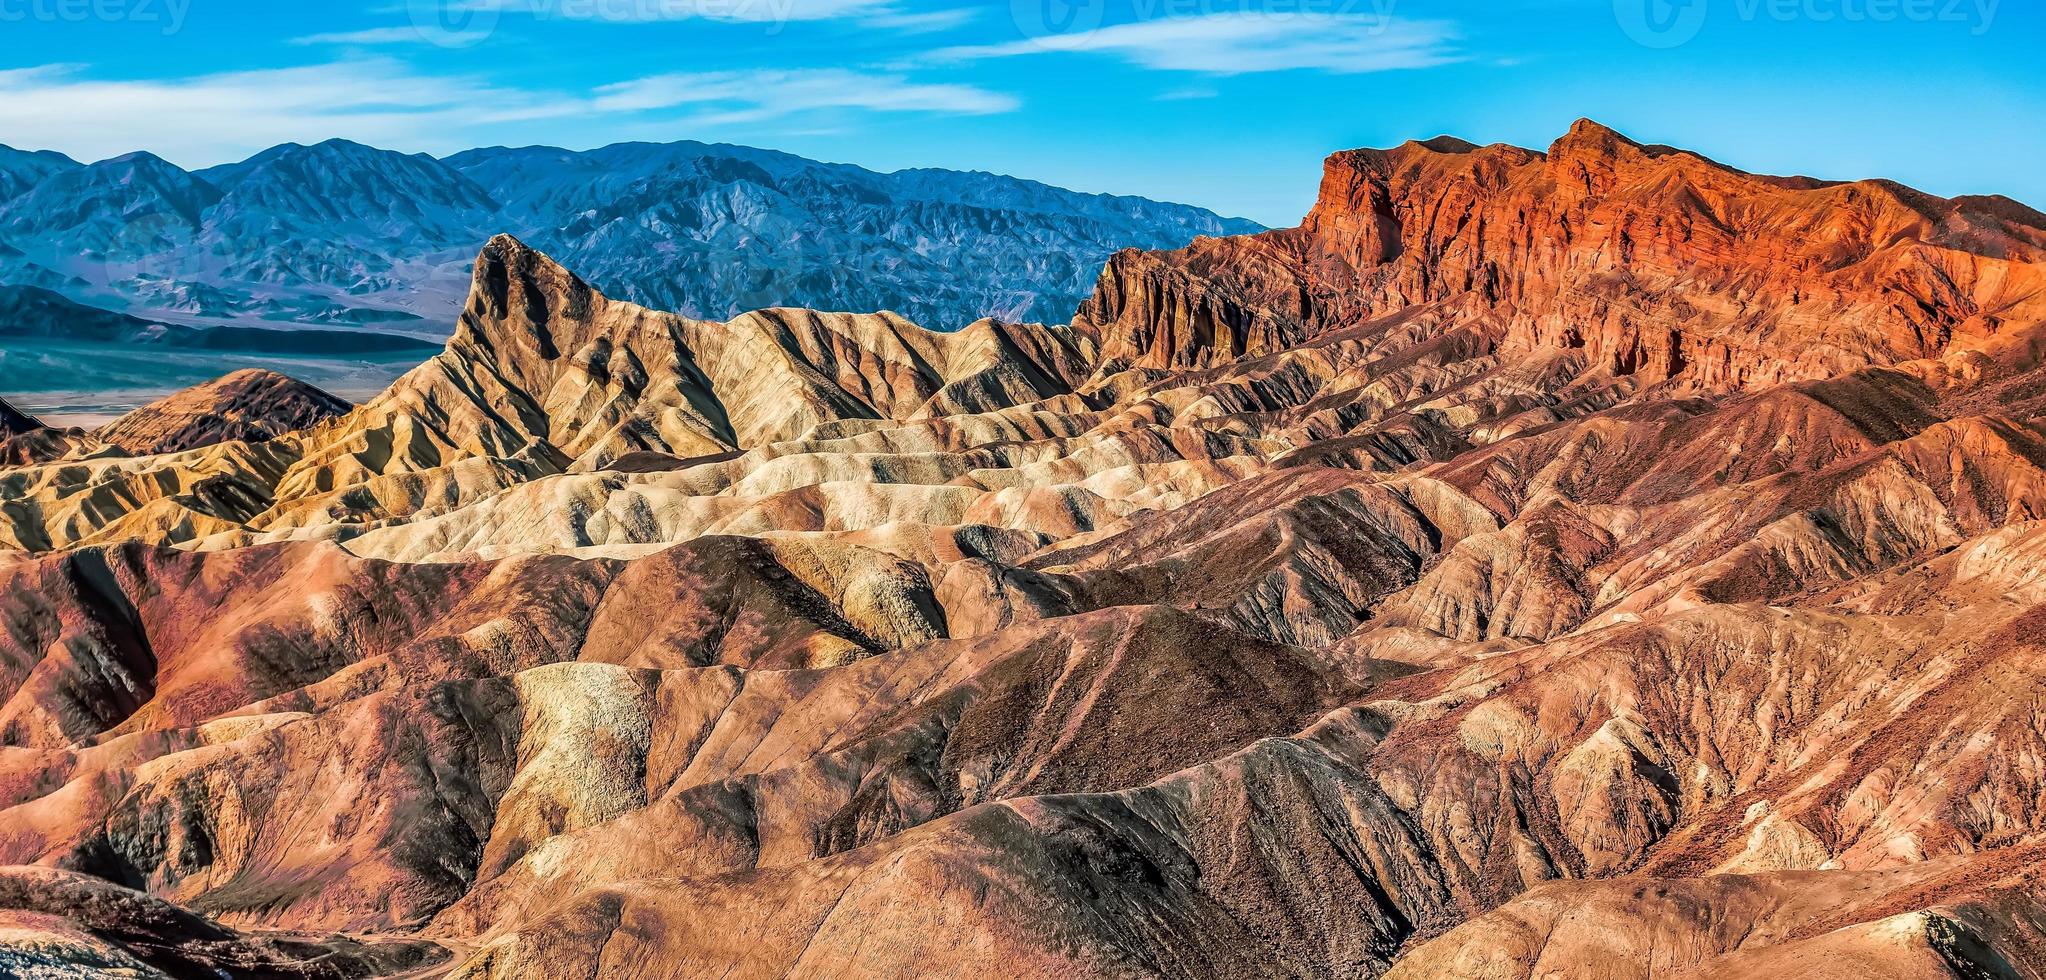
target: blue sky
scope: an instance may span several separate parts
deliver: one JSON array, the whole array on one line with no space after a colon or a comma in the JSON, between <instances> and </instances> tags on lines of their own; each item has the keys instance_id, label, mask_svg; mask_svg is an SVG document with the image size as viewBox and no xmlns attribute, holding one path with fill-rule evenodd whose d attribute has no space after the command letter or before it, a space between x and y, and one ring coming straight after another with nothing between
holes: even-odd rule
<instances>
[{"instance_id":1,"label":"blue sky","mask_svg":"<svg viewBox=\"0 0 2046 980\"><path fill-rule=\"evenodd\" d=\"M1001 171L1075 188L1179 200L1277 225L1294 223L1312 202L1321 158L1330 151L1440 134L1542 147L1584 115L1645 140L1682 145L1748 169L1842 178L1888 176L1940 194L2003 193L2046 208L2046 4L2023 0L1023 0L965 5L906 0L378 0L313 4L222 0L0 0L0 142L97 159L140 147L192 168L242 158L267 145L340 136L402 150L444 153L477 145L540 143L585 148L622 140L695 139L753 144L882 169L933 166Z\"/></svg>"}]
</instances>

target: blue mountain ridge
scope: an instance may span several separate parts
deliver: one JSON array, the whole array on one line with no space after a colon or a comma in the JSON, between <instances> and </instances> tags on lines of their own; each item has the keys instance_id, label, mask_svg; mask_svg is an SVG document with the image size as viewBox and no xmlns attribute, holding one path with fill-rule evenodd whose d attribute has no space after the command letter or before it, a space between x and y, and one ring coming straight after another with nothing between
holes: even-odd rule
<instances>
[{"instance_id":1,"label":"blue mountain ridge","mask_svg":"<svg viewBox=\"0 0 2046 980\"><path fill-rule=\"evenodd\" d=\"M55 153L0 148L0 284L50 289L78 302L171 323L317 325L433 335L448 330L466 290L473 253L494 233L508 232L549 253L611 296L709 319L776 305L854 311L891 310L936 329L956 329L982 317L1057 323L1070 317L1110 255L1121 248L1174 248L1201 236L1244 234L1261 226L1186 205L1072 191L996 174L929 169L880 172L749 147L698 143L623 143L587 151L540 147L474 149L439 159L333 139L316 145L282 144L235 163L189 172L144 151L85 165Z\"/></svg>"}]
</instances>

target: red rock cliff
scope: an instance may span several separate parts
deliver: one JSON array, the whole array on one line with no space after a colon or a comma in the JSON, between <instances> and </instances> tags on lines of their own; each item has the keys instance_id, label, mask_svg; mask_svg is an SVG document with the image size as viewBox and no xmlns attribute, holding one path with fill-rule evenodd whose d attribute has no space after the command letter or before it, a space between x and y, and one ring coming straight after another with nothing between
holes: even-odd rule
<instances>
[{"instance_id":1,"label":"red rock cliff","mask_svg":"<svg viewBox=\"0 0 2046 980\"><path fill-rule=\"evenodd\" d=\"M1685 151L1639 144L1591 121L1581 121L1544 153L1503 145L1480 147L1449 138L1335 154L1327 160L1319 199L1300 227L1242 238L1204 239L1179 252L1123 252L1112 259L1077 319L1101 333L1103 357L1118 366L1193 367L1266 351L1421 305L1442 309L1449 324L1478 324L1509 349L1582 348L1591 368L1716 391L1831 375L1856 367L1932 356L2046 319L2046 217L2002 197L1941 199L1881 180L1836 183L1748 174Z\"/></svg>"}]
</instances>

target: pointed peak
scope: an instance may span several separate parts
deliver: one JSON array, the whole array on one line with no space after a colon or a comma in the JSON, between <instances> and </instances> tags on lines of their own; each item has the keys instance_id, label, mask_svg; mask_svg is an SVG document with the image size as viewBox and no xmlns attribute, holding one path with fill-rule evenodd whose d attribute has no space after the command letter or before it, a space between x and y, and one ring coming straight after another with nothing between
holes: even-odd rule
<instances>
[{"instance_id":1,"label":"pointed peak","mask_svg":"<svg viewBox=\"0 0 2046 980\"><path fill-rule=\"evenodd\" d=\"M70 169L84 166L76 160L60 152L46 149L38 150L27 150L0 143L0 160L13 160L30 161L38 165L51 169Z\"/></svg>"},{"instance_id":2,"label":"pointed peak","mask_svg":"<svg viewBox=\"0 0 2046 980\"><path fill-rule=\"evenodd\" d=\"M251 170L261 166L284 162L303 165L306 161L349 162L372 160L387 155L402 156L393 152L340 138L335 138L312 144L285 142L269 148L234 166L238 169Z\"/></svg>"},{"instance_id":3,"label":"pointed peak","mask_svg":"<svg viewBox=\"0 0 2046 980\"><path fill-rule=\"evenodd\" d=\"M1580 117L1574 121L1569 128L1568 135L1573 136L1587 136L1614 137L1624 140L1627 138L1616 130L1588 117Z\"/></svg>"},{"instance_id":4,"label":"pointed peak","mask_svg":"<svg viewBox=\"0 0 2046 980\"><path fill-rule=\"evenodd\" d=\"M1445 134L1425 139L1411 139L1389 149L1355 149L1333 153L1324 161L1325 181L1331 176L1359 168L1383 171L1417 165L1425 167L1476 165L1485 160L1502 159L1511 162L1520 162L1534 155L1533 151L1503 143L1483 145L1452 135Z\"/></svg>"},{"instance_id":5,"label":"pointed peak","mask_svg":"<svg viewBox=\"0 0 2046 980\"><path fill-rule=\"evenodd\" d=\"M1411 140L1405 145L1439 154L1459 154L1471 152L1479 148L1477 144L1451 135L1444 134L1425 140Z\"/></svg>"},{"instance_id":6,"label":"pointed peak","mask_svg":"<svg viewBox=\"0 0 2046 980\"><path fill-rule=\"evenodd\" d=\"M1588 118L1581 118L1574 122L1566 134L1553 143L1549 151L1551 156L1589 153L1607 157L1616 156L1626 149L1641 149L1640 144L1615 130Z\"/></svg>"},{"instance_id":7,"label":"pointed peak","mask_svg":"<svg viewBox=\"0 0 2046 980\"><path fill-rule=\"evenodd\" d=\"M523 243L520 239L509 233L498 233L490 238L482 248L478 259L479 265L486 261L503 261L533 257L549 264L557 264L547 257Z\"/></svg>"},{"instance_id":8,"label":"pointed peak","mask_svg":"<svg viewBox=\"0 0 2046 980\"><path fill-rule=\"evenodd\" d=\"M319 391L316 387L276 371L259 367L236 369L212 381L196 387L206 388L257 387L279 387Z\"/></svg>"},{"instance_id":9,"label":"pointed peak","mask_svg":"<svg viewBox=\"0 0 2046 980\"><path fill-rule=\"evenodd\" d=\"M502 309L512 295L564 295L590 292L589 287L565 267L550 257L528 246L510 234L501 233L492 237L481 249L475 263L472 287L472 302L479 297L493 298L492 306Z\"/></svg>"},{"instance_id":10,"label":"pointed peak","mask_svg":"<svg viewBox=\"0 0 2046 980\"><path fill-rule=\"evenodd\" d=\"M158 159L154 154L146 150L135 150L98 160L93 165L119 164Z\"/></svg>"},{"instance_id":11,"label":"pointed peak","mask_svg":"<svg viewBox=\"0 0 2046 980\"><path fill-rule=\"evenodd\" d=\"M311 384L266 368L251 367L238 369L214 379L172 393L144 407L143 411L154 410L200 402L228 405L246 401L252 396L267 398L288 397L324 406L333 414L341 414L348 406L347 402Z\"/></svg>"},{"instance_id":12,"label":"pointed peak","mask_svg":"<svg viewBox=\"0 0 2046 980\"><path fill-rule=\"evenodd\" d=\"M513 336L535 341L545 360L559 355L552 334L565 321L581 321L602 298L582 279L551 258L531 248L509 234L497 234L486 243L476 259L470 293L463 318L464 324L487 338L502 340Z\"/></svg>"},{"instance_id":13,"label":"pointed peak","mask_svg":"<svg viewBox=\"0 0 2046 980\"><path fill-rule=\"evenodd\" d=\"M230 441L259 442L342 415L352 408L349 402L316 387L283 374L260 368L248 368L172 393L120 417L95 433L103 441L138 456L183 451Z\"/></svg>"},{"instance_id":14,"label":"pointed peak","mask_svg":"<svg viewBox=\"0 0 2046 980\"><path fill-rule=\"evenodd\" d=\"M117 168L179 169L162 158L146 150L137 150L106 159L92 165L94 167Z\"/></svg>"},{"instance_id":15,"label":"pointed peak","mask_svg":"<svg viewBox=\"0 0 2046 980\"><path fill-rule=\"evenodd\" d=\"M342 138L332 138L305 148L308 153L315 156L352 163L363 163L387 160L400 160L412 157L422 158L438 165L439 161L429 155L421 154L408 154Z\"/></svg>"}]
</instances>

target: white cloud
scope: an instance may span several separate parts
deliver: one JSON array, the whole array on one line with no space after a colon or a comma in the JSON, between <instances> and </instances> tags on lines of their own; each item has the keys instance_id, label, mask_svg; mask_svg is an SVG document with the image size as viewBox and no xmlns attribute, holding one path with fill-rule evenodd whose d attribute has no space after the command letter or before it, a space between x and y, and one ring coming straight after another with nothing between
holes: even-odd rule
<instances>
[{"instance_id":1,"label":"white cloud","mask_svg":"<svg viewBox=\"0 0 2046 980\"><path fill-rule=\"evenodd\" d=\"M444 3L476 11L527 14L541 20L632 22L697 19L733 22L779 24L797 21L817 21L896 12L894 0L439 0Z\"/></svg>"},{"instance_id":2,"label":"white cloud","mask_svg":"<svg viewBox=\"0 0 2046 980\"><path fill-rule=\"evenodd\" d=\"M918 111L953 114L988 114L1015 111L1021 104L1010 96L967 85L914 83L899 75L872 74L836 69L796 69L663 74L600 87L590 103L595 110L607 112L640 111L688 106L723 107L719 115L764 119L817 109L855 109L882 112Z\"/></svg>"},{"instance_id":3,"label":"white cloud","mask_svg":"<svg viewBox=\"0 0 2046 980\"><path fill-rule=\"evenodd\" d=\"M687 108L698 114L666 123L677 136L703 129L783 119L802 124L804 115L837 111L979 114L1013 111L1019 104L1010 96L970 86L917 83L901 75L823 69L663 74L601 87L589 93L563 94L500 87L474 77L421 75L397 60L374 58L294 68L222 73L177 79L104 81L81 77L84 69L69 64L0 71L0 130L13 145L55 148L83 159L102 159L141 148L191 168L236 160L283 141L315 142L337 136L399 150L444 153L493 142L528 140L531 124L555 119L584 143L613 133L641 131L651 111Z\"/></svg>"},{"instance_id":4,"label":"white cloud","mask_svg":"<svg viewBox=\"0 0 2046 980\"><path fill-rule=\"evenodd\" d=\"M293 45L388 45L430 43L445 47L466 47L489 38L506 14L529 16L540 22L641 23L692 19L766 25L770 34L793 22L845 20L861 28L904 34L922 34L950 30L979 18L980 11L969 7L916 12L902 8L895 0L411 0L410 4L380 9L376 13L408 15L412 23L348 31L317 33L288 40Z\"/></svg>"},{"instance_id":5,"label":"white cloud","mask_svg":"<svg viewBox=\"0 0 2046 980\"><path fill-rule=\"evenodd\" d=\"M980 16L971 8L919 12L902 9L895 0L414 0L408 5L382 9L378 13L408 15L412 23L348 31L320 33L289 39L293 45L344 45L359 46L431 43L445 47L464 47L489 38L505 15L526 15L540 22L642 23L691 19L766 25L771 33L792 22L848 20L863 28L907 34L930 33L958 27Z\"/></svg>"},{"instance_id":6,"label":"white cloud","mask_svg":"<svg viewBox=\"0 0 2046 980\"><path fill-rule=\"evenodd\" d=\"M861 22L863 26L909 34L932 33L949 30L960 27L977 19L982 11L974 8L957 8L953 9L918 12L880 11L864 17Z\"/></svg>"},{"instance_id":7,"label":"white cloud","mask_svg":"<svg viewBox=\"0 0 2046 980\"><path fill-rule=\"evenodd\" d=\"M429 43L446 44L449 35L431 35L417 27L408 26L374 28L354 31L315 34L294 38L288 42L294 45L343 45L362 46ZM470 37L481 38L481 33L474 35L452 35L456 38Z\"/></svg>"},{"instance_id":8,"label":"white cloud","mask_svg":"<svg viewBox=\"0 0 2046 980\"><path fill-rule=\"evenodd\" d=\"M84 159L100 159L143 147L189 167L224 162L286 140L314 142L336 136L405 149L454 149L442 134L468 125L479 111L512 109L540 115L574 112L575 104L490 86L474 79L420 76L394 60L374 59L282 69L230 72L173 79L108 81L81 78L75 65L0 74L0 132L25 145L54 147Z\"/></svg>"},{"instance_id":9,"label":"white cloud","mask_svg":"<svg viewBox=\"0 0 2046 980\"><path fill-rule=\"evenodd\" d=\"M1171 17L986 45L952 47L931 53L931 61L963 61L1053 53L1085 53L1115 57L1146 68L1223 75L1305 69L1334 73L1359 73L1438 66L1462 60L1452 44L1457 36L1453 24L1441 21L1399 19L1371 13L1341 14L1290 12L1231 11L1192 17Z\"/></svg>"}]
</instances>

